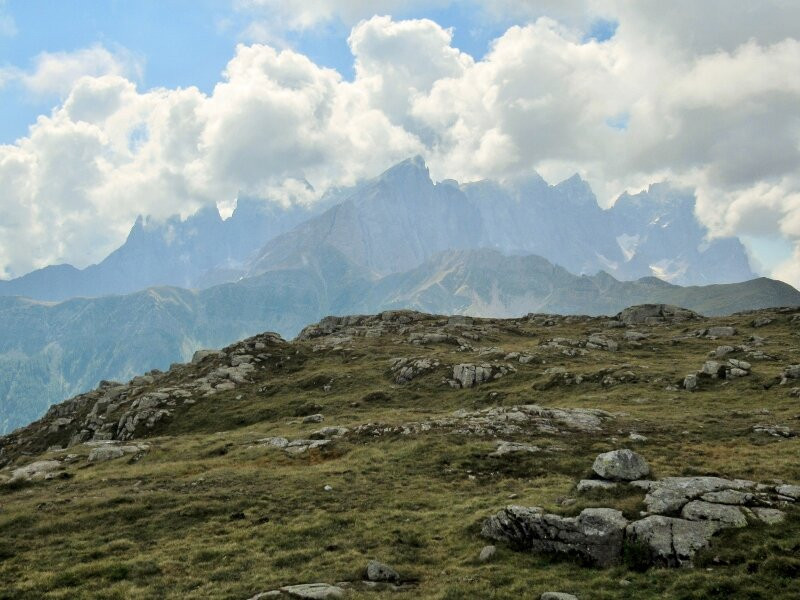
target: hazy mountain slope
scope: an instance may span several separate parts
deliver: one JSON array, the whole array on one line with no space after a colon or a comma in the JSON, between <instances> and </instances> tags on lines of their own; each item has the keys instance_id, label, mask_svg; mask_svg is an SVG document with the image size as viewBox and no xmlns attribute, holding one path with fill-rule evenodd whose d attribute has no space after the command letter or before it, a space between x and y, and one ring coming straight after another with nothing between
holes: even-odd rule
<instances>
[{"instance_id":1,"label":"hazy mountain slope","mask_svg":"<svg viewBox=\"0 0 800 600\"><path fill-rule=\"evenodd\" d=\"M75 297L95 297L112 294L124 294L159 285L173 285L190 288L200 288L240 279L246 259L269 240L320 212L339 196L331 195L316 205L307 207L296 205L289 208L255 199L241 197L231 218L223 220L215 207L206 207L184 220L176 216L162 222L140 217L133 226L124 244L99 263L80 270L68 265L47 267L10 281L0 281L0 296L22 296L44 300L57 301Z\"/></svg>"},{"instance_id":2,"label":"hazy mountain slope","mask_svg":"<svg viewBox=\"0 0 800 600\"><path fill-rule=\"evenodd\" d=\"M738 310L800 303L800 293L786 284L765 279L738 284L683 289L652 278L623 283L604 273L591 277L573 275L539 257L505 256L494 250L451 251L439 254L412 271L375 280L369 270L355 264L335 248L320 244L312 251L285 254L283 267L234 283L196 291L161 287L125 296L71 300L56 305L16 298L0 298L0 426L5 430L37 417L49 404L94 386L100 379L127 379L135 373L168 366L171 362L188 359L200 347L217 347L264 330L274 330L289 338L308 323L328 314L368 313L390 308L410 307L438 313L453 312L499 316L519 315L529 312L561 312L569 314L611 314L632 303L666 301L711 314L722 314Z\"/></svg>"},{"instance_id":3,"label":"hazy mountain slope","mask_svg":"<svg viewBox=\"0 0 800 600\"><path fill-rule=\"evenodd\" d=\"M477 316L508 317L531 312L548 312L566 314L613 314L633 303L661 303L676 304L709 315L729 314L736 311L775 306L800 305L800 292L783 282L762 278L742 283L687 287L676 286L652 277L631 281L620 281L603 272L593 276L577 276L539 256L505 256L494 250L448 251L436 256L417 268L405 273L386 277L377 284L370 295L373 305L381 308L404 307L439 313L463 313Z\"/></svg>"}]
</instances>

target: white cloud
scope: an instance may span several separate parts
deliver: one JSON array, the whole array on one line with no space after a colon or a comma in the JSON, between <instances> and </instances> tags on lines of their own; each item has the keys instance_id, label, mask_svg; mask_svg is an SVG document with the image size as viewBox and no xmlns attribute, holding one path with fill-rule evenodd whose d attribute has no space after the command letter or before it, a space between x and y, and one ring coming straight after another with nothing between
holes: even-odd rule
<instances>
[{"instance_id":1,"label":"white cloud","mask_svg":"<svg viewBox=\"0 0 800 600\"><path fill-rule=\"evenodd\" d=\"M142 69L141 61L137 60L131 53L121 48L113 52L100 45L95 45L91 47L71 52L44 52L36 56L31 69L26 71L18 68L5 68L5 76L7 80L15 79L30 93L40 97L57 96L64 96L69 93L77 81L83 77L100 77L106 75L116 75L136 80L141 77Z\"/></svg>"},{"instance_id":2,"label":"white cloud","mask_svg":"<svg viewBox=\"0 0 800 600\"><path fill-rule=\"evenodd\" d=\"M68 55L43 55L27 78L29 89L65 95L62 103L31 127L30 136L0 149L0 187L5 218L0 225L0 268L17 274L41 265L64 260L83 264L103 257L123 236L136 214L187 214L202 204L230 200L240 191L308 202L325 187L352 183L412 154L423 153L436 177L480 178L510 176L536 169L551 181L580 171L606 203L622 191L666 178L698 189L698 215L718 235L782 236L800 248L800 22L793 5L765 1L755 17L746 3L727 3L724 24L712 13L721 3L616 2L609 0L491 4L535 20L506 30L479 61L452 47L452 33L427 19L362 18L377 10L374 3L327 0L305 4L299 13L280 0L240 2L242 9L272 8L287 27L312 27L333 18L354 24L348 40L356 63L352 82L291 50L256 44L238 46L218 85L207 95L194 88L139 91L133 83L137 64L97 47ZM605 42L587 41L585 27L599 17L620 21L615 35ZM798 269L789 261L773 272L800 286ZM414 2L379 2L380 10L408 10Z\"/></svg>"}]
</instances>

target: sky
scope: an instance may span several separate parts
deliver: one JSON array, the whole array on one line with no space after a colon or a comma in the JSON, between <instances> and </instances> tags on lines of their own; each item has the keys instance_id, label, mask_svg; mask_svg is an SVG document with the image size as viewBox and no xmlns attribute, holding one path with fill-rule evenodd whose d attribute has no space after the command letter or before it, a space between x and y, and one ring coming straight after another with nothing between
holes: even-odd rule
<instances>
[{"instance_id":1,"label":"sky","mask_svg":"<svg viewBox=\"0 0 800 600\"><path fill-rule=\"evenodd\" d=\"M745 243L756 271L800 286L800 2L789 0L671 0L505 0L456 2L449 0L144 0L0 0L0 277L13 277L46 265L67 262L80 267L96 262L122 243L137 214L186 215L211 202L228 209L240 192L287 202L312 202L329 186L352 184L414 154L423 155L435 179L502 179L535 170L552 183L579 172L606 207L623 191L636 192L659 180L696 190L698 218L717 236L738 235Z\"/></svg>"}]
</instances>

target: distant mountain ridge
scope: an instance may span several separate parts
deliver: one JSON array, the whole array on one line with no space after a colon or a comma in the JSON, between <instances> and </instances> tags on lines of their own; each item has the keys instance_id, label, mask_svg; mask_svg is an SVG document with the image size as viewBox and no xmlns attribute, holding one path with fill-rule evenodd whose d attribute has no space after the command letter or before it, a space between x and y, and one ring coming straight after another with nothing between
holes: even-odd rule
<instances>
[{"instance_id":1,"label":"distant mountain ridge","mask_svg":"<svg viewBox=\"0 0 800 600\"><path fill-rule=\"evenodd\" d=\"M52 300L128 293L160 284L199 289L284 267L321 244L334 247L351 261L378 276L408 271L440 252L453 249L493 248L508 254L536 254L577 274L594 274L602 269L620 279L630 280L652 275L682 285L737 282L753 278L744 248L737 238L707 240L708 232L694 217L694 196L660 183L637 195L623 194L610 209L602 210L588 184L576 175L552 187L536 174L502 183L487 180L463 185L451 179L434 184L421 156L400 162L377 177L350 188L331 190L315 205L285 207L262 200L241 197L231 218L223 221L215 207L208 207L184 220L174 217L160 223L143 217L136 221L125 243L98 264L82 270L66 265L50 266L9 281L0 281L0 295Z\"/></svg>"},{"instance_id":2,"label":"distant mountain ridge","mask_svg":"<svg viewBox=\"0 0 800 600\"><path fill-rule=\"evenodd\" d=\"M304 326L329 314L373 313L392 308L414 308L436 313L456 313L501 317L536 312L575 314L613 314L633 303L655 302L681 305L712 316L741 310L800 304L800 292L782 282L761 278L742 283L692 287L676 286L650 277L631 282L619 281L606 273L580 277L538 256L506 256L494 249L449 250L437 254L412 270L376 278L370 269L356 264L333 246L321 245L299 257L290 257L282 266L253 277L194 291L171 287L155 288L127 295L49 303L20 298L0 298L0 434L39 416L49 405L95 386L100 379L125 379L154 368L165 369L173 362L187 360L198 348L223 346L234 341L269 329L291 338Z\"/></svg>"}]
</instances>

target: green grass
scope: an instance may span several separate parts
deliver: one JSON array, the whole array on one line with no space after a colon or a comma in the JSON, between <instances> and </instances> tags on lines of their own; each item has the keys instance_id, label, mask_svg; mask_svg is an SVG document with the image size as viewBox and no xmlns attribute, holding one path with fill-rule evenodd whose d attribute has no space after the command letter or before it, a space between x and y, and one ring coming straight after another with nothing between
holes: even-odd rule
<instances>
[{"instance_id":1,"label":"green grass","mask_svg":"<svg viewBox=\"0 0 800 600\"><path fill-rule=\"evenodd\" d=\"M769 386L784 365L798 361L798 328L778 313L774 324L757 331L747 326L753 315L708 320L704 323L640 329L652 334L640 349L623 346L618 353L595 351L572 359L538 344L551 337L582 337L601 328L600 321L537 327L522 321L518 331L498 328L473 345L537 354L546 364L515 365L518 373L470 390L455 390L441 383L453 363L484 361L475 353L459 353L450 345L410 346L399 336L354 339L350 352L311 351L315 342L298 343L281 350L293 368L260 367L255 382L178 409L174 418L154 431L150 452L133 465L124 459L88 466L83 458L67 467L72 479L1 487L0 501L0 598L248 598L256 593L295 583L358 581L369 558L392 564L415 587L398 593L356 589L351 598L536 598L542 591L566 591L585 599L797 598L796 581L800 574L800 513L790 508L788 522L778 527L755 526L719 534L693 570L645 569L635 548L627 549L625 565L609 569L588 568L568 559L514 552L502 545L491 562L479 563L481 521L507 504L535 505L562 514L575 514L586 506L612 506L634 518L642 508L642 495L626 491L576 497L573 484L587 475L598 452L630 446L646 456L656 475L709 475L789 482L800 481L800 438L778 439L751 433L753 423L781 423L800 430L800 405L785 386ZM617 415L597 434L545 434L535 431L510 438L562 451L492 458L493 439L435 431L409 436L347 437L324 449L296 457L253 442L264 436L304 437L322 425L301 423L301 416L321 411L327 425L416 422L448 415L456 410L528 403L554 407L601 408ZM753 376L728 383L708 382L695 394L665 389L702 365L708 351L729 340L675 339L677 335L713 323L737 325L736 345L754 333L769 338L762 349L779 360L753 362ZM584 375L627 363L639 381L609 386L596 382L534 390L545 368L559 366ZM443 366L405 386L395 386L388 370L390 357L435 355ZM51 455L88 454L88 447L77 446ZM649 437L645 444L627 441L631 430ZM620 330L603 330L604 335L620 337Z\"/></svg>"}]
</instances>

